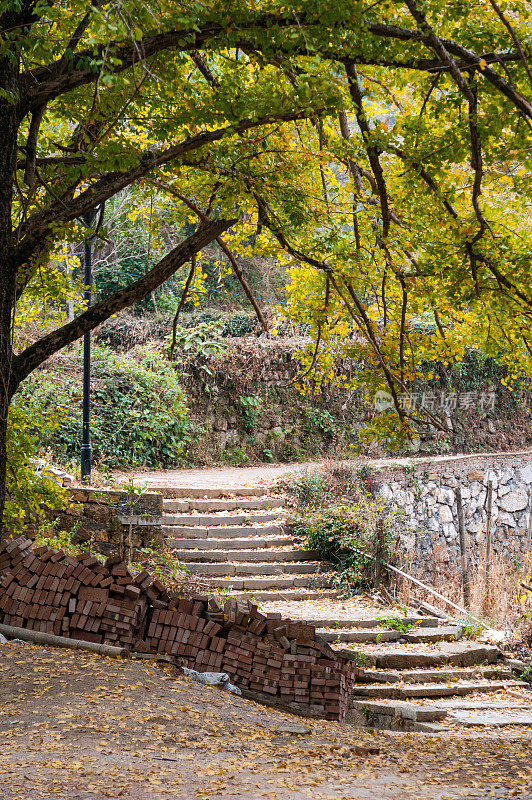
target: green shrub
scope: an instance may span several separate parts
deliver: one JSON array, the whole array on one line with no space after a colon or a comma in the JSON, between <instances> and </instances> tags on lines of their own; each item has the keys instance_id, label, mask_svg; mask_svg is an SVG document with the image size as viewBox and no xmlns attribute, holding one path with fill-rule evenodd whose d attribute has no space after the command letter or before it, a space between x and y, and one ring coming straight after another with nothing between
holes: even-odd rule
<instances>
[{"instance_id":1,"label":"green shrub","mask_svg":"<svg viewBox=\"0 0 532 800\"><path fill-rule=\"evenodd\" d=\"M121 355L104 346L93 346L91 406L91 437L95 464L102 462L111 468L132 467L144 465L150 467L168 467L180 462L189 437L185 399L174 370L165 357L145 346ZM20 393L20 402L24 407L37 406L48 414L61 416L61 424L53 431L42 431L36 428L41 447L49 449L54 457L63 462L78 457L81 437L81 404L82 396L81 373L73 370L73 363L81 365L81 354L76 352L62 371L56 367L53 372L45 370L34 373L24 384Z\"/></svg>"},{"instance_id":2,"label":"green shrub","mask_svg":"<svg viewBox=\"0 0 532 800\"><path fill-rule=\"evenodd\" d=\"M226 319L222 332L222 336L237 337L245 336L258 331L258 324L256 316L253 314L236 314Z\"/></svg>"},{"instance_id":3,"label":"green shrub","mask_svg":"<svg viewBox=\"0 0 532 800\"><path fill-rule=\"evenodd\" d=\"M259 410L261 406L261 401L259 397L253 396L245 396L238 399L239 406L246 431L251 432L257 427Z\"/></svg>"},{"instance_id":4,"label":"green shrub","mask_svg":"<svg viewBox=\"0 0 532 800\"><path fill-rule=\"evenodd\" d=\"M298 506L302 506L317 507L321 505L326 494L326 483L324 474L322 472L307 469L299 473L290 480L286 487L286 491L291 495L295 497Z\"/></svg>"},{"instance_id":5,"label":"green shrub","mask_svg":"<svg viewBox=\"0 0 532 800\"><path fill-rule=\"evenodd\" d=\"M66 496L61 486L44 470L39 475L35 464L39 445L43 437L53 436L60 423L61 409L57 408L52 414L45 413L33 402L27 399L23 401L21 396L17 395L10 407L7 443L7 496L4 514L4 522L7 528L13 530L16 534L23 532L29 520L42 518L41 506L60 509L66 505Z\"/></svg>"},{"instance_id":6,"label":"green shrub","mask_svg":"<svg viewBox=\"0 0 532 800\"><path fill-rule=\"evenodd\" d=\"M325 476L318 472L310 472L298 477L296 485L302 502L299 509L289 517L287 524L292 535L306 539L309 548L317 551L320 558L329 562L338 573L337 584L349 592L364 591L372 586L377 558L381 565L392 560L396 540L403 515L380 496L359 490L353 499L340 501L327 508L318 508L326 495Z\"/></svg>"}]
</instances>

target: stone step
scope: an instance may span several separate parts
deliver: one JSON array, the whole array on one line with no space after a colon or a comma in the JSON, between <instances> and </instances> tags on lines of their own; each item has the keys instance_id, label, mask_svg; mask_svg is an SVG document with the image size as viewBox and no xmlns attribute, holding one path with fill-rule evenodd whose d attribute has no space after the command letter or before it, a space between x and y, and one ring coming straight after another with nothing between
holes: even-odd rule
<instances>
[{"instance_id":1,"label":"stone step","mask_svg":"<svg viewBox=\"0 0 532 800\"><path fill-rule=\"evenodd\" d=\"M367 683L373 682L378 683L395 683L399 682L409 684L446 682L462 680L491 679L513 679L512 670L502 666L484 667L478 666L464 668L454 667L435 669L426 669L394 671L363 670L361 676Z\"/></svg>"},{"instance_id":2,"label":"stone step","mask_svg":"<svg viewBox=\"0 0 532 800\"><path fill-rule=\"evenodd\" d=\"M213 581L213 585L220 589L227 589L233 591L270 589L274 590L289 589L312 586L316 579L314 575L302 575L292 574L286 575L268 575L224 577L217 578Z\"/></svg>"},{"instance_id":3,"label":"stone step","mask_svg":"<svg viewBox=\"0 0 532 800\"><path fill-rule=\"evenodd\" d=\"M163 498L206 499L212 499L240 497L245 498L271 496L271 493L268 487L221 487L215 488L197 486L199 487L185 486L154 485L147 487L147 491L160 494Z\"/></svg>"},{"instance_id":4,"label":"stone step","mask_svg":"<svg viewBox=\"0 0 532 800\"><path fill-rule=\"evenodd\" d=\"M171 539L167 540L167 545L171 548L177 551L194 549L205 550L235 550L258 549L280 547L291 544L293 540L288 536L274 536L270 537L252 537L228 539Z\"/></svg>"},{"instance_id":5,"label":"stone step","mask_svg":"<svg viewBox=\"0 0 532 800\"><path fill-rule=\"evenodd\" d=\"M491 664L497 661L501 655L498 648L493 646L474 643L451 643L443 642L437 644L434 649L428 652L419 651L397 647L376 650L372 648L365 652L363 648L358 651L363 653L367 664L383 670L411 670L419 668L424 669L448 665L467 667L482 664Z\"/></svg>"},{"instance_id":6,"label":"stone step","mask_svg":"<svg viewBox=\"0 0 532 800\"><path fill-rule=\"evenodd\" d=\"M326 641L331 642L374 643L388 642L401 640L410 641L407 634L391 629L384 628L362 629L344 628L341 621L336 628L319 628L320 633ZM413 642L424 641L434 642L447 641L455 641L460 638L462 631L461 627L452 628L444 626L419 629L424 631L424 636L419 639L414 638Z\"/></svg>"},{"instance_id":7,"label":"stone step","mask_svg":"<svg viewBox=\"0 0 532 800\"><path fill-rule=\"evenodd\" d=\"M166 525L162 526L162 535L171 538L196 539L212 539L245 538L251 536L285 536L282 526L269 525L267 524L262 526L236 526L232 527L228 526L211 527L195 526L178 526Z\"/></svg>"},{"instance_id":8,"label":"stone step","mask_svg":"<svg viewBox=\"0 0 532 800\"><path fill-rule=\"evenodd\" d=\"M256 563L240 562L234 563L228 562L216 563L194 562L182 562L184 566L194 574L213 576L233 576L256 575L262 576L271 575L296 574L314 574L318 572L321 566L320 562L314 562L310 561L305 563L292 562L268 563L254 562Z\"/></svg>"},{"instance_id":9,"label":"stone step","mask_svg":"<svg viewBox=\"0 0 532 800\"><path fill-rule=\"evenodd\" d=\"M447 711L434 706L426 707L405 702L386 703L367 699L360 700L352 699L350 703L350 707L346 717L346 722L355 723L365 720L367 727L405 729L399 722L394 725L390 721L379 724L379 717L390 718L412 722L436 722L443 719L447 716ZM414 729L413 725L410 729Z\"/></svg>"},{"instance_id":10,"label":"stone step","mask_svg":"<svg viewBox=\"0 0 532 800\"><path fill-rule=\"evenodd\" d=\"M358 700L362 697L381 698L404 700L420 698L436 698L458 696L463 696L476 693L493 692L501 690L522 688L528 684L513 680L504 681L493 680L489 681L458 681L447 684L442 683L412 684L403 685L361 684L354 685L353 698Z\"/></svg>"},{"instance_id":11,"label":"stone step","mask_svg":"<svg viewBox=\"0 0 532 800\"><path fill-rule=\"evenodd\" d=\"M421 700L406 702L402 700L377 700L372 698L352 699L346 722L363 727L408 731L422 731L441 734L450 729L457 732L460 728L477 727L532 726L532 702L516 703L513 697L502 697L496 694L495 699L487 696L485 700L449 699L444 698L434 701L425 703Z\"/></svg>"},{"instance_id":12,"label":"stone step","mask_svg":"<svg viewBox=\"0 0 532 800\"><path fill-rule=\"evenodd\" d=\"M339 629L360 628L379 628L387 618L384 616L380 618L377 617L365 619L356 617L335 619L327 618L310 618L305 615L305 621L319 628ZM414 624L422 619L424 627L437 627L441 622L439 618L423 617L405 617L400 619L403 625Z\"/></svg>"},{"instance_id":13,"label":"stone step","mask_svg":"<svg viewBox=\"0 0 532 800\"><path fill-rule=\"evenodd\" d=\"M415 643L426 642L451 641L460 639L462 635L462 626L440 626L436 627L426 627L416 626L416 628L401 635L401 638L408 642Z\"/></svg>"},{"instance_id":14,"label":"stone step","mask_svg":"<svg viewBox=\"0 0 532 800\"><path fill-rule=\"evenodd\" d=\"M281 498L269 498L241 499L236 498L200 499L163 499L163 512L168 513L184 513L193 511L205 513L220 511L253 510L257 511L284 507L284 500Z\"/></svg>"},{"instance_id":15,"label":"stone step","mask_svg":"<svg viewBox=\"0 0 532 800\"><path fill-rule=\"evenodd\" d=\"M176 525L189 527L194 526L208 527L215 526L228 526L247 525L251 526L255 524L273 522L283 515L283 510L279 508L279 512L258 513L256 514L251 512L231 515L185 514L181 515L173 514L163 514L162 521L162 525Z\"/></svg>"},{"instance_id":16,"label":"stone step","mask_svg":"<svg viewBox=\"0 0 532 800\"><path fill-rule=\"evenodd\" d=\"M242 599L249 599L253 601L264 603L279 601L295 601L318 600L318 599L327 600L336 599L338 595L337 591L333 590L311 590L303 588L288 590L265 590L233 591L229 593L233 596Z\"/></svg>"},{"instance_id":17,"label":"stone step","mask_svg":"<svg viewBox=\"0 0 532 800\"><path fill-rule=\"evenodd\" d=\"M317 631L324 641L337 643L338 642L343 642L366 643L370 642L375 643L395 641L401 639L401 633L394 630L382 629L355 629L351 628L345 629L340 627L336 629L321 628L319 627Z\"/></svg>"},{"instance_id":18,"label":"stone step","mask_svg":"<svg viewBox=\"0 0 532 800\"><path fill-rule=\"evenodd\" d=\"M179 551L179 559L185 562L205 562L218 563L228 561L232 561L248 562L255 561L260 563L265 562L273 562L314 561L318 558L315 551L308 551L297 549L292 549L278 550L258 548L255 550L239 550L226 548L218 550L187 550Z\"/></svg>"},{"instance_id":19,"label":"stone step","mask_svg":"<svg viewBox=\"0 0 532 800\"><path fill-rule=\"evenodd\" d=\"M532 708L524 709L515 708L517 709L491 709L471 711L458 709L448 712L446 720L454 722L466 727L488 727L493 728L515 726L532 727Z\"/></svg>"}]
</instances>

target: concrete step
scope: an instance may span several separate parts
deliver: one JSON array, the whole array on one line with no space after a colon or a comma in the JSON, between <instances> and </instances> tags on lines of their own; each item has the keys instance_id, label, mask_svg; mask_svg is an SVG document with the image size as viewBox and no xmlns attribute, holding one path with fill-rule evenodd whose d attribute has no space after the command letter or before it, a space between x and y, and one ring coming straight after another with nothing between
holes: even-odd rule
<instances>
[{"instance_id":1,"label":"concrete step","mask_svg":"<svg viewBox=\"0 0 532 800\"><path fill-rule=\"evenodd\" d=\"M532 727L532 708L525 708L517 706L513 707L500 709L488 708L480 710L457 709L447 711L446 721L451 721L465 727L487 727L494 728L514 726L527 727Z\"/></svg>"},{"instance_id":2,"label":"concrete step","mask_svg":"<svg viewBox=\"0 0 532 800\"><path fill-rule=\"evenodd\" d=\"M403 723L427 722L425 723L436 722L443 719L447 716L447 710L432 706L428 707L402 702L389 703L366 699L360 700L352 698L346 718L347 723L366 723L366 727L402 730L415 730L414 725L406 725Z\"/></svg>"},{"instance_id":3,"label":"concrete step","mask_svg":"<svg viewBox=\"0 0 532 800\"><path fill-rule=\"evenodd\" d=\"M464 668L453 667L434 669L400 670L389 671L364 669L361 676L367 684L371 682L380 683L403 683L407 684L449 682L462 680L495 679L513 679L512 670L502 666L495 666L489 667L476 666Z\"/></svg>"},{"instance_id":4,"label":"concrete step","mask_svg":"<svg viewBox=\"0 0 532 800\"><path fill-rule=\"evenodd\" d=\"M319 628L339 629L360 628L380 628L387 617L363 619L354 617L337 619L325 618L317 618L311 619L305 615L305 621ZM410 624L414 624L422 619L423 627L437 627L441 622L438 618L422 617L405 617L400 620L405 625Z\"/></svg>"},{"instance_id":5,"label":"concrete step","mask_svg":"<svg viewBox=\"0 0 532 800\"><path fill-rule=\"evenodd\" d=\"M240 497L245 498L271 496L270 488L266 487L221 487L216 488L208 487L203 487L158 485L148 486L147 491L161 494L163 498L178 498L191 499L195 498L204 499L211 499Z\"/></svg>"},{"instance_id":6,"label":"concrete step","mask_svg":"<svg viewBox=\"0 0 532 800\"><path fill-rule=\"evenodd\" d=\"M169 547L178 551L181 550L198 549L205 550L223 550L256 549L280 547L291 544L293 540L288 536L274 536L270 537L254 537L227 539L168 539L167 543Z\"/></svg>"},{"instance_id":7,"label":"concrete step","mask_svg":"<svg viewBox=\"0 0 532 800\"><path fill-rule=\"evenodd\" d=\"M301 587L310 587L316 580L315 576L291 574L287 575L265 575L249 576L221 577L213 579L213 585L220 589L226 589L234 591L245 590L254 590L269 589L273 590L290 589Z\"/></svg>"},{"instance_id":8,"label":"concrete step","mask_svg":"<svg viewBox=\"0 0 532 800\"><path fill-rule=\"evenodd\" d=\"M338 593L334 590L313 590L302 588L297 589L269 590L230 591L230 594L236 598L247 599L258 602L264 603L278 601L296 601L315 600L320 599L324 600L337 599Z\"/></svg>"},{"instance_id":9,"label":"concrete step","mask_svg":"<svg viewBox=\"0 0 532 800\"><path fill-rule=\"evenodd\" d=\"M476 693L492 692L509 689L517 689L527 685L526 683L513 680L503 681L494 680L488 681L454 681L447 684L442 683L410 684L405 685L359 684L355 685L353 692L353 699L359 699L363 697L404 700L420 698L436 698L456 696L463 696Z\"/></svg>"},{"instance_id":10,"label":"concrete step","mask_svg":"<svg viewBox=\"0 0 532 800\"><path fill-rule=\"evenodd\" d=\"M245 538L251 536L285 536L282 526L270 525L267 524L262 526L236 526L232 527L228 526L211 527L195 526L180 526L166 525L162 526L162 535L171 538L196 539L212 539Z\"/></svg>"},{"instance_id":11,"label":"concrete step","mask_svg":"<svg viewBox=\"0 0 532 800\"><path fill-rule=\"evenodd\" d=\"M333 642L376 643L396 641L400 640L411 641L406 633L386 628L364 629L344 628L342 621L335 627L327 628L319 627L319 632L326 641ZM422 637L413 639L414 642L424 642L455 641L460 638L462 631L461 627L436 626L432 628L427 627L415 629L425 632Z\"/></svg>"},{"instance_id":12,"label":"concrete step","mask_svg":"<svg viewBox=\"0 0 532 800\"><path fill-rule=\"evenodd\" d=\"M335 643L343 642L366 643L370 642L375 643L395 641L401 639L401 633L394 630L380 629L371 629L335 628L322 628L318 627L316 632L326 641Z\"/></svg>"},{"instance_id":13,"label":"concrete step","mask_svg":"<svg viewBox=\"0 0 532 800\"><path fill-rule=\"evenodd\" d=\"M251 526L255 524L273 522L283 515L283 510L281 508L278 512L258 513L237 513L233 515L225 514L214 515L202 514L163 514L162 521L162 525L177 525L189 527L194 526L208 527L215 526L230 526L247 525Z\"/></svg>"},{"instance_id":14,"label":"concrete step","mask_svg":"<svg viewBox=\"0 0 532 800\"><path fill-rule=\"evenodd\" d=\"M462 634L462 626L445 626L441 625L437 627L424 627L418 626L414 629L401 635L401 638L408 642L415 643L426 642L455 641L461 638Z\"/></svg>"},{"instance_id":15,"label":"concrete step","mask_svg":"<svg viewBox=\"0 0 532 800\"><path fill-rule=\"evenodd\" d=\"M433 649L426 652L399 647L391 647L387 649L376 649L372 647L366 651L361 647L356 650L364 654L367 665L386 670L401 670L428 669L441 666L450 665L465 667L494 663L500 658L500 652L498 648L490 645L482 645L475 642L455 643L442 642L435 645Z\"/></svg>"},{"instance_id":16,"label":"concrete step","mask_svg":"<svg viewBox=\"0 0 532 800\"><path fill-rule=\"evenodd\" d=\"M457 731L463 728L475 727L494 728L510 726L532 727L532 702L517 703L512 696L495 695L495 697L486 696L485 700L450 699L442 698L436 701L413 700L409 703L402 700L377 700L372 698L352 699L346 721L361 727L367 727L400 731L422 731L441 735L447 730Z\"/></svg>"},{"instance_id":17,"label":"concrete step","mask_svg":"<svg viewBox=\"0 0 532 800\"><path fill-rule=\"evenodd\" d=\"M303 563L283 562L277 563L273 562L267 563L263 563L257 562L253 563L241 562L234 563L226 562L219 563L191 562L183 562L184 566L189 569L191 573L209 576L233 576L256 575L260 576L273 575L296 574L314 574L318 572L321 566L320 562L310 562Z\"/></svg>"},{"instance_id":18,"label":"concrete step","mask_svg":"<svg viewBox=\"0 0 532 800\"><path fill-rule=\"evenodd\" d=\"M163 512L168 513L184 513L193 511L205 513L220 511L225 511L248 510L258 511L270 509L284 508L284 499L269 497L267 498L243 499L234 498L200 499L163 499Z\"/></svg>"},{"instance_id":19,"label":"concrete step","mask_svg":"<svg viewBox=\"0 0 532 800\"><path fill-rule=\"evenodd\" d=\"M258 548L254 550L249 549L245 550L241 550L225 548L218 550L187 550L179 551L179 559L185 562L205 562L218 563L228 561L232 561L248 562L255 561L260 563L265 562L284 562L303 561L307 560L311 561L315 561L317 557L316 551L308 551L297 549L292 549L278 550Z\"/></svg>"}]
</instances>

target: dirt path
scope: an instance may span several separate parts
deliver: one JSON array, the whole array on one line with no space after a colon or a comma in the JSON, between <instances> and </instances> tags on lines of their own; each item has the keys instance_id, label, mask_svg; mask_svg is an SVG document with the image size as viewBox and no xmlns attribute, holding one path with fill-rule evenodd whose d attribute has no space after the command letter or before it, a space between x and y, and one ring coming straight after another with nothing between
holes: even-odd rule
<instances>
[{"instance_id":1,"label":"dirt path","mask_svg":"<svg viewBox=\"0 0 532 800\"><path fill-rule=\"evenodd\" d=\"M507 733L486 738L476 734L458 738L382 733L376 735L332 722L304 720L268 709L216 689L204 687L151 662L116 661L86 653L11 644L0 646L0 800L31 800L55 798L62 800L96 800L115 797L124 800L217 800L246 799L313 800L444 800L518 797L532 799L532 740ZM362 757L356 747L380 747L380 754Z\"/></svg>"},{"instance_id":2,"label":"dirt path","mask_svg":"<svg viewBox=\"0 0 532 800\"><path fill-rule=\"evenodd\" d=\"M263 464L259 466L239 467L222 466L185 469L151 471L134 471L127 473L115 473L115 479L122 480L132 478L138 484L148 488L156 486L179 487L231 488L267 486L288 475L319 467L324 461L290 464ZM387 466L412 465L424 463L445 463L455 461L465 461L481 457L482 453L415 457L385 458L370 460L365 457L339 462L353 466L364 464L368 466ZM523 451L490 453L483 454L494 459L521 455L525 461L532 456L532 450L528 449Z\"/></svg>"}]
</instances>

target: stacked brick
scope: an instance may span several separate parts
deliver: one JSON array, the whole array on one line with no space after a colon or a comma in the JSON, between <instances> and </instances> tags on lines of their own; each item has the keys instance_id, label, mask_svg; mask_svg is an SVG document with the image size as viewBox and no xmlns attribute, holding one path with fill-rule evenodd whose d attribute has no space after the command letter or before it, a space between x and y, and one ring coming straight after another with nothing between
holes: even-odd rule
<instances>
[{"instance_id":1,"label":"stacked brick","mask_svg":"<svg viewBox=\"0 0 532 800\"><path fill-rule=\"evenodd\" d=\"M358 670L317 637L313 625L281 618L280 614L263 615L253 603L228 599L222 607L215 599L197 595L186 599L166 591L164 586L145 571L133 578L119 558L109 558L104 566L91 555L73 557L46 547L32 549L30 540L19 539L6 543L0 553L0 620L5 624L92 642L117 645L132 650L165 654L198 671L224 671L244 692L257 693L289 705L310 707L314 713L336 721L344 718Z\"/></svg>"}]
</instances>

